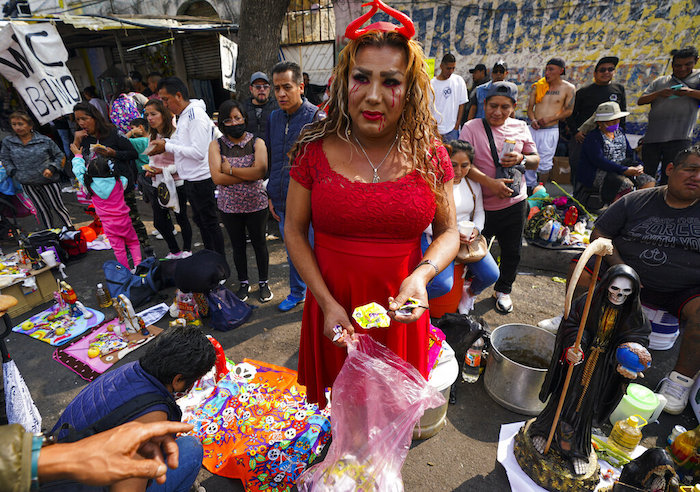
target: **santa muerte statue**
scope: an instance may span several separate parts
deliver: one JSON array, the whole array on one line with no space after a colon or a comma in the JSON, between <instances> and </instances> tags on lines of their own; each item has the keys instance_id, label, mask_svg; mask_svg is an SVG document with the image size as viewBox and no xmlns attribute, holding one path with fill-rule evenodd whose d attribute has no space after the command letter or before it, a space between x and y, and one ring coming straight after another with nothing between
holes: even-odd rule
<instances>
[{"instance_id":1,"label":"santa muerte statue","mask_svg":"<svg viewBox=\"0 0 700 492\"><path fill-rule=\"evenodd\" d=\"M538 417L528 422L515 438L514 452L517 460L523 470L537 483L548 490L593 490L599 482L597 460L591 445L591 431L593 420L604 422L623 396L627 383L638 376L638 371L650 365L651 357L646 349L651 326L643 313L639 299L640 281L635 271L627 265L614 265L607 270L596 287L595 283L603 255L612 253L612 245L609 240L598 239L589 246L580 259L570 283L565 306L565 316L558 329L553 356L539 396L542 401L550 400ZM589 257L598 255L588 294L578 297L571 307L571 298L579 276Z\"/></svg>"}]
</instances>

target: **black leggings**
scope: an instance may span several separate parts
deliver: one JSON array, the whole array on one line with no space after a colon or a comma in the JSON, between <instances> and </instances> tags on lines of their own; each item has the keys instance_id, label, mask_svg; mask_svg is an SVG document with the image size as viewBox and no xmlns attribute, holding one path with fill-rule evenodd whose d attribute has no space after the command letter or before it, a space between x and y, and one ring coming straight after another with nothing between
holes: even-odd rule
<instances>
[{"instance_id":1,"label":"black leggings","mask_svg":"<svg viewBox=\"0 0 700 492\"><path fill-rule=\"evenodd\" d=\"M149 198L152 206L154 227L159 231L166 243L171 253L177 253L181 251L191 251L192 247L192 230L191 225L187 216L187 197L184 186L178 186L177 190L180 213L175 214L177 222L180 226L183 240L183 249L179 247L176 239L173 233L173 225L170 214L170 210L162 207L158 202L157 195L154 190Z\"/></svg>"},{"instance_id":2,"label":"black leggings","mask_svg":"<svg viewBox=\"0 0 700 492\"><path fill-rule=\"evenodd\" d=\"M221 212L222 221L228 233L233 251L233 258L239 281L248 281L246 250L246 228L255 253L260 283L268 280L269 255L265 235L269 211L267 207L259 211L250 213L227 213Z\"/></svg>"}]
</instances>

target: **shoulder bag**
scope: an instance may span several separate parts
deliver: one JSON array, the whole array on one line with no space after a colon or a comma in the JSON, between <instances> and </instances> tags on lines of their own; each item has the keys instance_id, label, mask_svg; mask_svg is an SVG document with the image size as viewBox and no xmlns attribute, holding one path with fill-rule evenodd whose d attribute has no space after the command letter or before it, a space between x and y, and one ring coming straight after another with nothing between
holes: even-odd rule
<instances>
[{"instance_id":1,"label":"shoulder bag","mask_svg":"<svg viewBox=\"0 0 700 492\"><path fill-rule=\"evenodd\" d=\"M495 178L498 179L503 178L508 179L512 179L513 183L505 183L513 192L513 197L514 197L520 194L520 190L524 168L523 166L518 165L510 167L505 167L501 166L493 135L491 128L486 119L482 119L485 131L489 141L490 149L493 161L496 168L496 173Z\"/></svg>"},{"instance_id":2,"label":"shoulder bag","mask_svg":"<svg viewBox=\"0 0 700 492\"><path fill-rule=\"evenodd\" d=\"M485 257L488 252L488 246L485 238L480 232L470 244L460 244L460 249L455 259L455 263L462 264L474 263L479 261ZM470 219L473 223L476 205L476 196L469 182L468 178L464 178L472 194L474 205Z\"/></svg>"}]
</instances>

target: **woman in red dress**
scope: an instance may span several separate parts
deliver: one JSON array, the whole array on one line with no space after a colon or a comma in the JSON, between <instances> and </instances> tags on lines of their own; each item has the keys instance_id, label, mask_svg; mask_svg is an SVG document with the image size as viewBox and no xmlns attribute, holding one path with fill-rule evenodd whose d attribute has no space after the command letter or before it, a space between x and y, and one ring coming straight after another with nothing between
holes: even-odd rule
<instances>
[{"instance_id":1,"label":"woman in red dress","mask_svg":"<svg viewBox=\"0 0 700 492\"><path fill-rule=\"evenodd\" d=\"M292 260L309 288L303 315L298 370L300 384L306 385L308 401L326 405L325 388L332 385L346 357L345 340L357 333L367 333L413 365L427 378L429 312L419 307L406 316L389 311L392 321L389 328L364 330L349 319L354 308L374 301L395 311L411 296L427 307L426 284L455 257L459 244L452 190L453 171L446 151L442 145L429 106L432 96L420 46L402 31L387 23L376 23L347 38L353 39L341 53L331 89L327 118L306 127L292 151L291 179L287 201L286 244ZM431 222L435 232L433 242L423 256L420 247L420 234ZM346 332L342 340L332 342L337 324ZM312 222L314 230L314 247L308 242L308 228Z\"/></svg>"}]
</instances>

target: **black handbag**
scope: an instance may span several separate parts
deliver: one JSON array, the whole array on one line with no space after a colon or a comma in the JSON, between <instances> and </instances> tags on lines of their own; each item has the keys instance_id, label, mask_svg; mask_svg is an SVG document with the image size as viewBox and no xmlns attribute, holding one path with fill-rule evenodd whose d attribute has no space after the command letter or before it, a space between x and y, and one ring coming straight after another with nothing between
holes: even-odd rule
<instances>
[{"instance_id":1,"label":"black handbag","mask_svg":"<svg viewBox=\"0 0 700 492\"><path fill-rule=\"evenodd\" d=\"M512 183L505 183L513 192L512 197L519 196L523 177L526 168L520 164L509 167L505 167L501 166L492 131L486 120L482 118L482 122L484 126L485 131L488 138L493 161L496 168L496 173L495 178L498 179L502 178L509 179L513 179Z\"/></svg>"}]
</instances>

